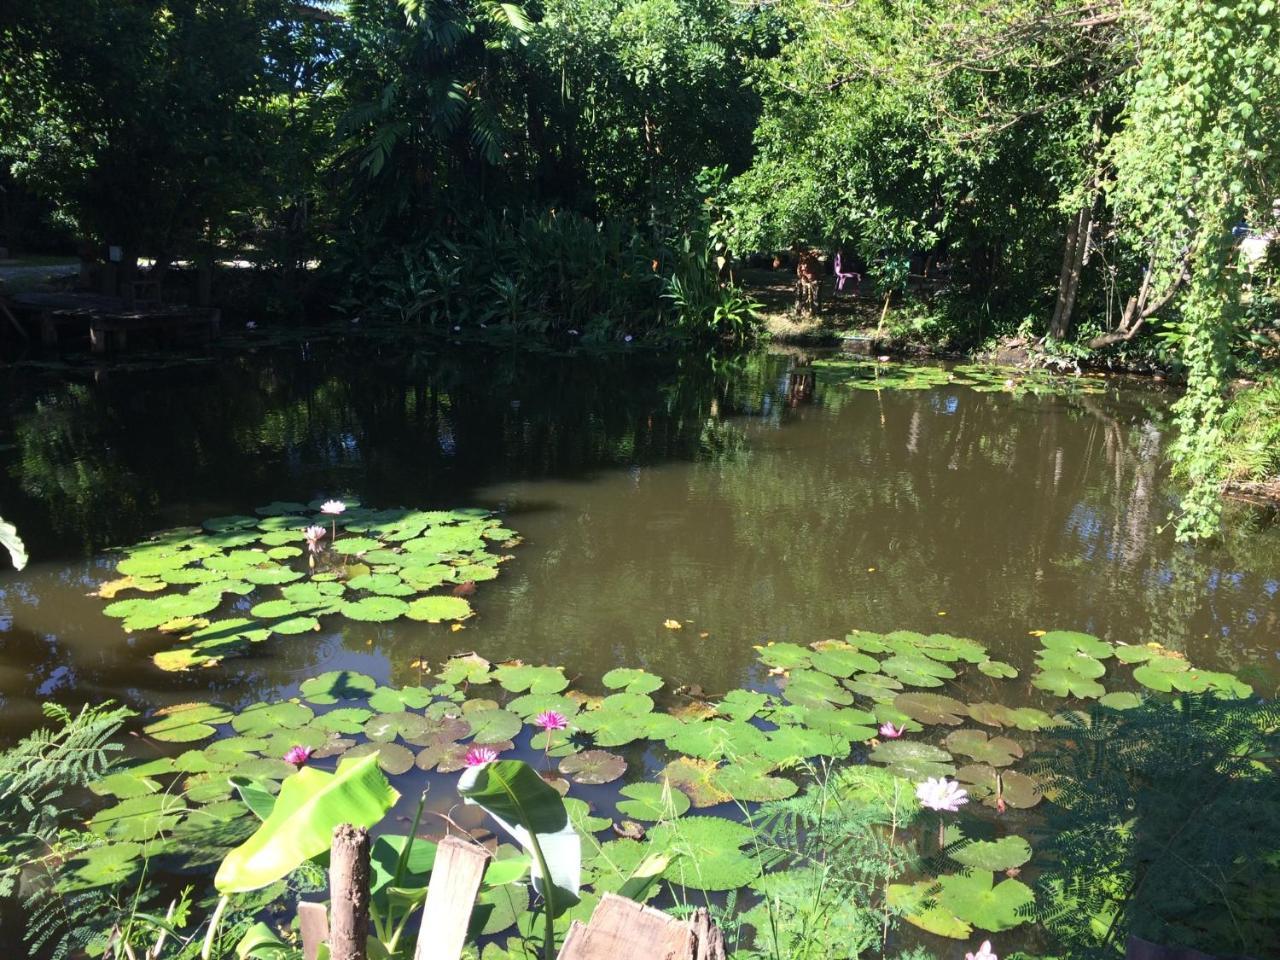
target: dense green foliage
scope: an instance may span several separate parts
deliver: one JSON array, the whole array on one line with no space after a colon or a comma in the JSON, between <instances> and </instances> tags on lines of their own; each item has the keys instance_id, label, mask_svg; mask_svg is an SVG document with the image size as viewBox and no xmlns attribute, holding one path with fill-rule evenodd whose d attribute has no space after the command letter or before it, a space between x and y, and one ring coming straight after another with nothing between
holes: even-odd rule
<instances>
[{"instance_id":1,"label":"dense green foliage","mask_svg":"<svg viewBox=\"0 0 1280 960\"><path fill-rule=\"evenodd\" d=\"M1280 51L1273 0L1023 1L815 0L745 3L728 0L539 0L522 5L484 0L248 1L120 4L38 0L0 16L0 181L38 200L79 239L123 247L126 266L138 255L202 262L238 256L269 270L265 301L285 310L340 305L351 316L599 342L749 336L755 309L731 281L733 257L785 249L842 250L888 299L920 290L893 319L894 329L939 344L969 348L1018 334L1054 361L1153 362L1186 376L1175 454L1190 490L1175 518L1180 536L1205 537L1217 527L1227 384L1236 371L1275 363L1277 337L1272 203L1280 193Z\"/></svg>"}]
</instances>

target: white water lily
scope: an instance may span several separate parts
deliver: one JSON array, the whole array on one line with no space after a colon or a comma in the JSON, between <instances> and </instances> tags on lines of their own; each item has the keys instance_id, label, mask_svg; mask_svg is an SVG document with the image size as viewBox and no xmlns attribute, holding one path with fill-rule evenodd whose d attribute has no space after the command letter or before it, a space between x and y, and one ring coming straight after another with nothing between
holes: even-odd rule
<instances>
[{"instance_id":1,"label":"white water lily","mask_svg":"<svg viewBox=\"0 0 1280 960\"><path fill-rule=\"evenodd\" d=\"M960 806L968 802L967 792L956 783L945 778L930 778L916 787L916 795L923 806L935 811L957 812Z\"/></svg>"}]
</instances>

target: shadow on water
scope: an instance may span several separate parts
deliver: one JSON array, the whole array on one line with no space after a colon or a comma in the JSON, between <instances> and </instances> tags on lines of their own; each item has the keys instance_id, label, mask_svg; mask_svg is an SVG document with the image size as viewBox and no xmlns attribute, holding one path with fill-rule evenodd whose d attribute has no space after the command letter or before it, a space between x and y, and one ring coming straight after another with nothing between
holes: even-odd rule
<instances>
[{"instance_id":1,"label":"shadow on water","mask_svg":"<svg viewBox=\"0 0 1280 960\"><path fill-rule=\"evenodd\" d=\"M593 359L435 351L377 339L299 344L198 364L73 380L14 374L0 422L0 512L19 525L36 559L24 574L0 573L0 685L10 734L34 723L40 699L122 699L143 706L196 697L243 701L270 696L323 669L350 667L397 683L417 680L413 662L472 648L488 657L560 663L591 680L617 664L637 665L714 692L742 684L753 668L752 645L772 639L806 642L860 628L938 630L977 637L1015 664L1029 661L1032 630L1070 627L1129 642L1159 642L1243 674L1274 669L1280 638L1280 532L1244 530L1211 547L1179 548L1161 525L1176 502L1163 465L1165 397L1131 383L1092 397L1018 397L951 387L899 392L852 391L814 376L801 355L763 352L735 357L627 356ZM437 625L330 623L318 634L269 640L244 657L192 675L161 674L148 660L164 639L126 636L87 593L112 573L102 550L162 528L250 510L262 502L345 495L375 506L489 506L525 538L499 577L474 597L478 616L459 634Z\"/></svg>"}]
</instances>

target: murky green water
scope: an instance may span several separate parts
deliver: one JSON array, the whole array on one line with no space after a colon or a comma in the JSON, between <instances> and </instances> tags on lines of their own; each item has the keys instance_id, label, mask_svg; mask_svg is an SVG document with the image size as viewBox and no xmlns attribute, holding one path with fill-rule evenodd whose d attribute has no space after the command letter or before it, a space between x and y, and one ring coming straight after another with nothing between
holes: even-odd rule
<instances>
[{"instance_id":1,"label":"murky green water","mask_svg":"<svg viewBox=\"0 0 1280 960\"><path fill-rule=\"evenodd\" d=\"M947 632L977 638L1020 667L1034 653L1033 629L1071 628L1130 643L1155 641L1186 652L1198 664L1276 679L1280 646L1280 530L1246 523L1220 545L1185 549L1159 528L1176 502L1163 461L1167 396L1134 382L1088 397L1018 397L954 387L902 392L855 391L814 378L802 355L779 352L732 359L629 357L594 360L534 356L442 354L426 348L365 341L302 343L205 363L67 376L66 371L8 370L0 431L0 514L18 523L34 559L26 572L0 572L0 690L7 736L35 724L41 699L120 699L141 707L214 694L233 703L263 698L328 668L350 667L394 683L413 682L418 658L435 663L458 651L560 664L591 681L615 665L639 666L711 693L742 685L756 668L752 647L771 639L809 643L856 627ZM525 539L499 577L472 597L478 615L455 633L442 624L326 622L323 633L272 639L213 669L175 676L153 668L149 654L169 644L150 635L127 636L88 592L113 573L103 550L160 529L267 503L335 495L355 496L369 506L494 507Z\"/></svg>"}]
</instances>

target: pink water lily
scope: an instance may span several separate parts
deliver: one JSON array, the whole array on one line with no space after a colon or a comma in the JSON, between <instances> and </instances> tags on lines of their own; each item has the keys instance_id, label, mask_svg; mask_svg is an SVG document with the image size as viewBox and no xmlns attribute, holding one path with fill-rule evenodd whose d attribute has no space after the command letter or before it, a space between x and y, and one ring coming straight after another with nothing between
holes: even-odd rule
<instances>
[{"instance_id":1,"label":"pink water lily","mask_svg":"<svg viewBox=\"0 0 1280 960\"><path fill-rule=\"evenodd\" d=\"M332 515L339 515L345 512L347 508L345 502L338 500L328 500L323 503L320 509L322 513Z\"/></svg>"},{"instance_id":2,"label":"pink water lily","mask_svg":"<svg viewBox=\"0 0 1280 960\"><path fill-rule=\"evenodd\" d=\"M880 735L889 739L895 739L902 736L905 731L905 727L897 727L891 722L885 722L879 728Z\"/></svg>"},{"instance_id":3,"label":"pink water lily","mask_svg":"<svg viewBox=\"0 0 1280 960\"><path fill-rule=\"evenodd\" d=\"M935 811L957 812L960 806L968 802L967 792L956 783L945 778L930 778L916 787L916 795L923 806Z\"/></svg>"},{"instance_id":4,"label":"pink water lily","mask_svg":"<svg viewBox=\"0 0 1280 960\"><path fill-rule=\"evenodd\" d=\"M534 725L548 732L567 729L568 725L568 720L562 713L553 710L549 710L538 714L533 721Z\"/></svg>"},{"instance_id":5,"label":"pink water lily","mask_svg":"<svg viewBox=\"0 0 1280 960\"><path fill-rule=\"evenodd\" d=\"M299 768L307 763L313 752L313 748L299 745L294 745L283 755L283 760Z\"/></svg>"},{"instance_id":6,"label":"pink water lily","mask_svg":"<svg viewBox=\"0 0 1280 960\"><path fill-rule=\"evenodd\" d=\"M478 767L497 760L499 755L495 749L487 746L472 747L466 754L464 758L464 764L468 767Z\"/></svg>"},{"instance_id":7,"label":"pink water lily","mask_svg":"<svg viewBox=\"0 0 1280 960\"><path fill-rule=\"evenodd\" d=\"M988 940L982 942L977 952L965 953L965 960L998 960L997 955L992 951L990 941Z\"/></svg>"}]
</instances>

